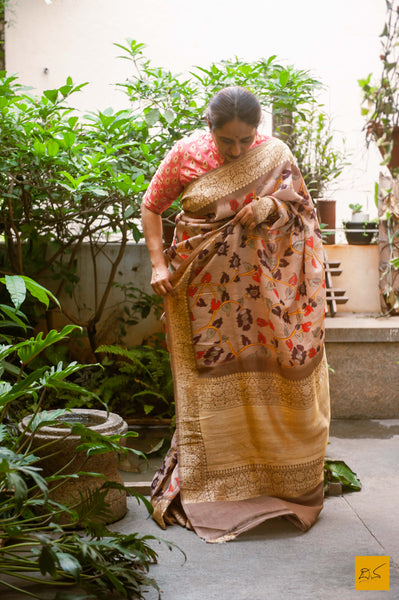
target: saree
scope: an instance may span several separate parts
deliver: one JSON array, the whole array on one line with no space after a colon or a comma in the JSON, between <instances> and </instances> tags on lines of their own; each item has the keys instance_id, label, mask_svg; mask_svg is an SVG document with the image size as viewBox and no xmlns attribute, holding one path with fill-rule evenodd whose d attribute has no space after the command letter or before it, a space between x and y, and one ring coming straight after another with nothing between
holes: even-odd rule
<instances>
[{"instance_id":1,"label":"saree","mask_svg":"<svg viewBox=\"0 0 399 600\"><path fill-rule=\"evenodd\" d=\"M237 160L205 173L186 187L182 197L182 211L177 218L174 243L165 252L172 271L172 282L177 296L165 299L167 335L175 387L176 430L171 449L152 483L153 517L161 527L176 522L193 530L207 542L225 542L267 519L283 515L304 531L312 526L323 506L323 471L330 416L329 405L328 372L324 350L325 289L322 239L312 201L290 151L281 140L270 138ZM253 230L231 224L236 211L253 201L258 224Z\"/></svg>"}]
</instances>

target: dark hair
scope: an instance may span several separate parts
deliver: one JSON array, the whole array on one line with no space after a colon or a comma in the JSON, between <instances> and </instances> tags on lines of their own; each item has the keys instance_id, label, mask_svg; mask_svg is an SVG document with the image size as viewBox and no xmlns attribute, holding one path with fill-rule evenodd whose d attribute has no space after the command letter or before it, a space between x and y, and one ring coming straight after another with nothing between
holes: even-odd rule
<instances>
[{"instance_id":1,"label":"dark hair","mask_svg":"<svg viewBox=\"0 0 399 600\"><path fill-rule=\"evenodd\" d=\"M231 86L223 89L218 92L210 99L206 113L206 118L212 130L218 129L236 118L241 121L255 128L258 127L261 117L261 106L257 97L247 89L240 87Z\"/></svg>"}]
</instances>

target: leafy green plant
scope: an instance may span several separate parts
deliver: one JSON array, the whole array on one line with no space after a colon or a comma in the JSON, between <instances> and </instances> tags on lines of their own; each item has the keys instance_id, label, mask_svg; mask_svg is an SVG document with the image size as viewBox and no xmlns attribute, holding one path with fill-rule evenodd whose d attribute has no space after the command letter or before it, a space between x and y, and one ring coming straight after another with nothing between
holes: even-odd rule
<instances>
[{"instance_id":1,"label":"leafy green plant","mask_svg":"<svg viewBox=\"0 0 399 600\"><path fill-rule=\"evenodd\" d=\"M122 414L127 418L150 416L155 416L159 418L174 418L174 398L173 381L170 364L169 354L165 348L150 346L139 346L128 349L124 349L118 346L101 346L96 351L100 353L106 353L102 362L103 370L95 389L113 410Z\"/></svg>"},{"instance_id":2,"label":"leafy green plant","mask_svg":"<svg viewBox=\"0 0 399 600\"><path fill-rule=\"evenodd\" d=\"M334 133L331 128L331 122L329 116L320 106L315 104L308 109L304 115L306 120L302 120L301 115L296 115L293 125L293 133L288 142L298 163L310 194L314 200L325 197L326 193L341 174L348 163L346 154L343 145L340 151L334 141Z\"/></svg>"},{"instance_id":3,"label":"leafy green plant","mask_svg":"<svg viewBox=\"0 0 399 600\"><path fill-rule=\"evenodd\" d=\"M375 79L371 73L365 78L358 80L359 85L363 92L362 113L366 120L366 141L376 140L384 159L383 164L387 165L393 176L399 175L399 167L397 163L392 161L394 141L399 137L399 70L398 66L399 52L399 4L397 0L386 0L386 17L383 30L380 36L381 42L381 49L380 58L382 67L379 76Z\"/></svg>"},{"instance_id":4,"label":"leafy green plant","mask_svg":"<svg viewBox=\"0 0 399 600\"><path fill-rule=\"evenodd\" d=\"M128 111L107 111L89 115L87 122L82 122L66 104L85 84L75 86L70 77L61 88L46 91L38 98L29 95L17 81L15 76L5 76L0 77L0 118L2 125L0 132L0 227L4 241L4 250L0 253L3 272L53 280L57 298L64 291L71 295L79 282L77 274L77 254L84 244L89 244L93 279L98 282L98 262L108 243L118 241L118 252L109 256L110 266L105 285L101 290L97 284L87 319L62 308L70 321L85 329L94 352L96 345L96 326L102 315L116 276L117 269L129 240L140 240L141 234L137 222L139 215L139 195L145 188L145 174L141 165L142 151L136 139L136 130L140 128Z\"/></svg>"},{"instance_id":5,"label":"leafy green plant","mask_svg":"<svg viewBox=\"0 0 399 600\"><path fill-rule=\"evenodd\" d=\"M150 564L156 561L156 553L150 546L153 536L126 535L110 531L98 518L109 513L106 498L107 490L120 484L107 482L69 507L52 500L48 487L53 483L60 485L69 478L78 478L81 473L65 474L63 470L44 476L41 470L39 458L32 449L32 445L17 425L26 411L26 399L34 398L38 406L28 426L33 435L45 425L59 425L61 418L68 423L68 412L63 409L51 413L39 412L48 389L61 389L76 393L83 390L76 384L67 379L84 366L74 363L59 366L55 369L46 365L29 372L28 365L43 351L66 339L74 326L70 324L60 332L52 331L45 336L41 333L29 339L15 340L9 332L2 334L0 349L0 466L0 584L4 587L40 600L41 596L24 589L19 582L41 583L41 587L56 585L63 593L63 599L77 600L76 586L85 592L85 597L102 598L143 598L143 589L148 586L158 587L156 582L147 575ZM11 303L0 307L0 314L25 334L28 322L20 309L28 290L36 297L48 304L55 297L30 279L15 276L6 278L2 281L10 293ZM88 455L109 452L127 453L133 451L124 446L123 438L134 433L129 432L120 436L103 436L79 423L74 423L70 433L81 436L81 443L77 450ZM64 526L59 518L66 513L70 516L68 524ZM151 510L149 503L138 494L137 498ZM9 358L15 370L7 369L5 364ZM81 529L80 533L75 532L76 527Z\"/></svg>"},{"instance_id":6,"label":"leafy green plant","mask_svg":"<svg viewBox=\"0 0 399 600\"><path fill-rule=\"evenodd\" d=\"M351 209L353 214L359 213L362 212L363 208L363 207L361 204L357 203L355 204L349 204L349 208Z\"/></svg>"},{"instance_id":7,"label":"leafy green plant","mask_svg":"<svg viewBox=\"0 0 399 600\"><path fill-rule=\"evenodd\" d=\"M152 314L159 320L164 310L162 298L156 294L148 294L144 291L131 283L127 284L122 284L116 283L115 285L123 292L124 298L122 315L116 319L120 328L119 342L127 335L127 330ZM163 345L164 334L159 334L160 344Z\"/></svg>"},{"instance_id":8,"label":"leafy green plant","mask_svg":"<svg viewBox=\"0 0 399 600\"><path fill-rule=\"evenodd\" d=\"M145 120L151 129L151 135L145 143L147 155L155 159L153 169L176 140L204 126L204 113L209 100L221 88L232 85L244 86L254 92L258 97L265 111L274 114L274 130L289 141L290 137L285 127L284 120L288 119L291 124L296 116L304 122L308 121L308 109L316 103L316 91L321 88L321 83L311 76L309 72L290 66L284 67L277 62L275 55L252 62L243 61L238 58L212 63L208 68L197 66L190 71L191 78L184 79L179 75L160 67L153 67L143 52L145 45L134 40L127 40L126 44L116 44L123 52L121 58L131 61L133 65L133 72L126 82L118 84L124 89L136 110L145 115Z\"/></svg>"}]
</instances>

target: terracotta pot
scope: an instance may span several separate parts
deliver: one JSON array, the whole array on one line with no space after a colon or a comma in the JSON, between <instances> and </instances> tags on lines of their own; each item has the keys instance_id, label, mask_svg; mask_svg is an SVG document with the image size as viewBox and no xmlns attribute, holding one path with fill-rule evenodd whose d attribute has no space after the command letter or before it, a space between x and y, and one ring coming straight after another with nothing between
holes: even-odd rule
<instances>
[{"instance_id":1,"label":"terracotta pot","mask_svg":"<svg viewBox=\"0 0 399 600\"><path fill-rule=\"evenodd\" d=\"M38 464L42 469L45 477L61 470L63 474L72 474L80 471L98 473L104 475L107 480L116 482L123 485L123 481L118 471L118 456L114 453L107 453L95 455L88 458L85 452L76 452L76 448L80 443L80 436L70 434L71 428L63 424L61 420L66 420L70 423L81 423L87 427L105 436L125 433L128 427L125 421L118 415L104 411L89 409L74 409L60 420L60 426L46 426L41 428L33 435L27 429L31 415L24 418L19 425L19 429L30 441L35 455L41 458ZM55 501L67 506L80 502L80 494L84 497L101 486L104 480L102 477L95 477L88 475L79 475L79 478L67 479L60 485L54 482L50 487L50 498ZM126 493L116 489L109 489L106 498L110 513L109 517L101 521L107 523L113 522L123 517L127 511ZM68 521L66 517L60 520L64 523ZM47 416L51 420L51 410Z\"/></svg>"},{"instance_id":2,"label":"terracotta pot","mask_svg":"<svg viewBox=\"0 0 399 600\"><path fill-rule=\"evenodd\" d=\"M336 200L320 198L316 200L316 208L318 217L320 224L325 224L328 230L335 229L336 225ZM323 241L327 244L335 244L335 232L323 235Z\"/></svg>"}]
</instances>

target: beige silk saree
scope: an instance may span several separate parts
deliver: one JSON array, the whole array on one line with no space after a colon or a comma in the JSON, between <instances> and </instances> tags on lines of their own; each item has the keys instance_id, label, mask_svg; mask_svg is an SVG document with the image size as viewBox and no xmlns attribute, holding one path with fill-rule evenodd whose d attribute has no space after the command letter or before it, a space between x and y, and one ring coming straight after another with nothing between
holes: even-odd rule
<instances>
[{"instance_id":1,"label":"beige silk saree","mask_svg":"<svg viewBox=\"0 0 399 600\"><path fill-rule=\"evenodd\" d=\"M329 423L328 373L324 351L325 286L321 234L311 199L288 147L276 138L270 138L238 160L208 172L188 185L182 197L183 210L177 219L175 241L166 252L172 271L176 297L167 298L165 307L168 339L175 385L176 431L171 449L152 484L153 518L163 527L174 522L193 528L199 536L210 542L228 540L269 518L285 515L304 531L314 523L323 505L323 470ZM251 230L230 223L236 212L248 202L253 202L258 225Z\"/></svg>"}]
</instances>

